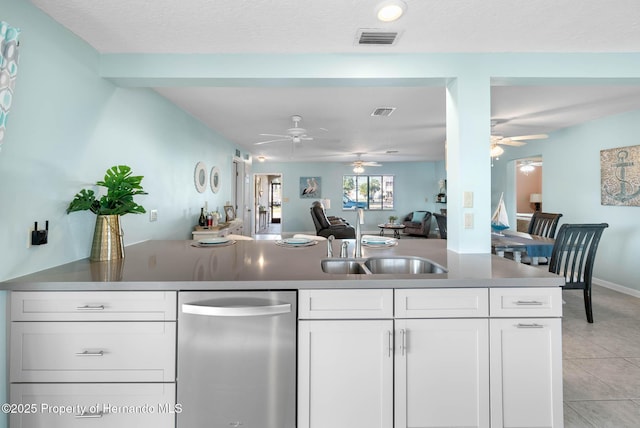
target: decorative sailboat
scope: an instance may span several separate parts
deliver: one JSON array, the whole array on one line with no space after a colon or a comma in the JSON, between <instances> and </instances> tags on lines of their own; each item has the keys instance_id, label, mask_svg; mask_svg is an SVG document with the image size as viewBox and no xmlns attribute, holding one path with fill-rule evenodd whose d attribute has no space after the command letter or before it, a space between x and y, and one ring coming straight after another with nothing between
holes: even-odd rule
<instances>
[{"instance_id":1,"label":"decorative sailboat","mask_svg":"<svg viewBox=\"0 0 640 428\"><path fill-rule=\"evenodd\" d=\"M509 228L509 225L507 213L503 198L503 193L501 193L499 203L491 219L491 227L497 234L502 235L501 231Z\"/></svg>"}]
</instances>

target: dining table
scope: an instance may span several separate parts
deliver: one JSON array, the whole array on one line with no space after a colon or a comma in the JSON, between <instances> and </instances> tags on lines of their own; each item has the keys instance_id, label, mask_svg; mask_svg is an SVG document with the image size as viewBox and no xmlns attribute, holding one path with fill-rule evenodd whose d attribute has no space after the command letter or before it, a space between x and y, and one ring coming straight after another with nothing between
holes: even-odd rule
<instances>
[{"instance_id":1,"label":"dining table","mask_svg":"<svg viewBox=\"0 0 640 428\"><path fill-rule=\"evenodd\" d=\"M515 262L523 262L523 252L531 259L531 265L538 265L541 258L549 259L552 253L555 239L526 233L508 230L504 230L499 233L492 232L491 237L491 242L492 252L501 257L504 257L506 251L513 253Z\"/></svg>"}]
</instances>

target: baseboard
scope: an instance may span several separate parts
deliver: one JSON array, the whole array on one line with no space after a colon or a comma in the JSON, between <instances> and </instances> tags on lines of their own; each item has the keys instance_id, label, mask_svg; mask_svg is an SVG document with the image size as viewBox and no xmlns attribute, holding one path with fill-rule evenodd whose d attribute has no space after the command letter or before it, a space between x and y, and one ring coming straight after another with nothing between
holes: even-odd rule
<instances>
[{"instance_id":1,"label":"baseboard","mask_svg":"<svg viewBox=\"0 0 640 428\"><path fill-rule=\"evenodd\" d=\"M627 287L608 281L596 278L592 278L592 283L615 291L635 297L640 298L640 290L638 290Z\"/></svg>"}]
</instances>

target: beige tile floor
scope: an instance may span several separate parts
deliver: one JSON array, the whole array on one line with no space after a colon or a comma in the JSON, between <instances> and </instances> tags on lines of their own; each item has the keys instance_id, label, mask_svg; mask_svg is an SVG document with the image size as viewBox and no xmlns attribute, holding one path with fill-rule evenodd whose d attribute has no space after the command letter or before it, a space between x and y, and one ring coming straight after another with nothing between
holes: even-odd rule
<instances>
[{"instance_id":1,"label":"beige tile floor","mask_svg":"<svg viewBox=\"0 0 640 428\"><path fill-rule=\"evenodd\" d=\"M640 299L605 288L593 286L593 302L594 324L586 323L582 291L576 290L563 290L564 301L563 338L564 415L565 428L640 428Z\"/></svg>"}]
</instances>

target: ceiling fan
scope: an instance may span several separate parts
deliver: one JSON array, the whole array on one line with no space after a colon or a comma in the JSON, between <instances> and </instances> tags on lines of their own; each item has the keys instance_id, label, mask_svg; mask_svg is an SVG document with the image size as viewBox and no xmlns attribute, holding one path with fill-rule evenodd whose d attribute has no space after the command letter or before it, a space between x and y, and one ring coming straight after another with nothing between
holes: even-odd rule
<instances>
[{"instance_id":1,"label":"ceiling fan","mask_svg":"<svg viewBox=\"0 0 640 428\"><path fill-rule=\"evenodd\" d=\"M365 161L361 160L361 156L365 153L355 153L357 157L357 159L350 163L346 163L354 167L353 171L357 173L361 173L364 172L364 168L365 166L370 167L378 167L383 165L375 161Z\"/></svg>"},{"instance_id":2,"label":"ceiling fan","mask_svg":"<svg viewBox=\"0 0 640 428\"><path fill-rule=\"evenodd\" d=\"M267 133L260 134L260 136L273 137L277 137L277 138L269 140L257 142L255 145L259 145L285 141L295 143L299 143L302 141L310 141L314 139L314 137L307 135L307 130L299 126L303 118L299 115L294 115L290 117L293 122L293 127L286 130L286 134L265 134ZM320 128L320 130L327 131L323 128Z\"/></svg>"},{"instance_id":3,"label":"ceiling fan","mask_svg":"<svg viewBox=\"0 0 640 428\"><path fill-rule=\"evenodd\" d=\"M534 134L530 135L525 135L509 137L506 137L498 135L491 135L490 137L491 157L496 157L501 155L504 153L504 149L500 145L510 146L517 147L525 145L527 143L524 141L533 140L544 139L548 138L548 134Z\"/></svg>"}]
</instances>

